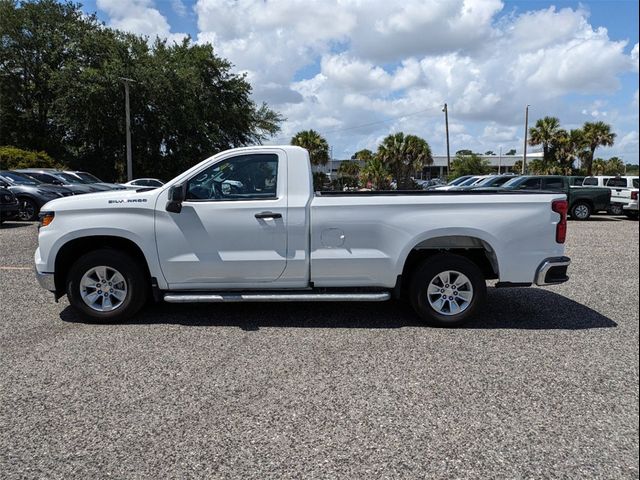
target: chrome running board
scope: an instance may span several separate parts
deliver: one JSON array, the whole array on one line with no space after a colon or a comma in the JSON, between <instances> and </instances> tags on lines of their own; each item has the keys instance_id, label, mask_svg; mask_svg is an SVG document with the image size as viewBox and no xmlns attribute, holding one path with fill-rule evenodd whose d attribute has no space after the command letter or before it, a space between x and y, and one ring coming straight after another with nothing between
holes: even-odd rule
<instances>
[{"instance_id":1,"label":"chrome running board","mask_svg":"<svg viewBox=\"0 0 640 480\"><path fill-rule=\"evenodd\" d=\"M245 302L376 302L389 300L392 295L388 292L362 293L354 293L350 292L340 293L283 292L284 293L214 293L196 292L184 293L173 292L164 294L164 301L171 303L222 303Z\"/></svg>"}]
</instances>

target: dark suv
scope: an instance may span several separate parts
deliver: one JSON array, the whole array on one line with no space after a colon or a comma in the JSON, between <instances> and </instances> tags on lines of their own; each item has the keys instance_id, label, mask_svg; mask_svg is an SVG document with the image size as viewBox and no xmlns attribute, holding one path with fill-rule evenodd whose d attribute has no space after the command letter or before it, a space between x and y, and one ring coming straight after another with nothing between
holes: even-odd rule
<instances>
[{"instance_id":1,"label":"dark suv","mask_svg":"<svg viewBox=\"0 0 640 480\"><path fill-rule=\"evenodd\" d=\"M26 221L33 221L38 218L38 214L42 206L48 202L57 198L73 195L72 191L64 187L53 185L44 184L38 180L27 175L16 172L0 170L0 182L8 188L18 199L20 207L18 214L18 219Z\"/></svg>"}]
</instances>

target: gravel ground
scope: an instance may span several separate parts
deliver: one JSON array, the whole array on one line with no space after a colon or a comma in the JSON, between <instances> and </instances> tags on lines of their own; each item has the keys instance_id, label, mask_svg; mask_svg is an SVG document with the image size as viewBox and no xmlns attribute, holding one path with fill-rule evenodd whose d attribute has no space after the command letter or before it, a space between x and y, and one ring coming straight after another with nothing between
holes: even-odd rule
<instances>
[{"instance_id":1,"label":"gravel ground","mask_svg":"<svg viewBox=\"0 0 640 480\"><path fill-rule=\"evenodd\" d=\"M39 289L32 275L32 255L36 242L36 226L9 222L0 232L0 476L4 478L412 478L638 478L638 222L598 216L586 223L571 222L567 254L572 257L571 282L552 288L490 290L488 304L477 320L464 329L434 329L421 326L407 309L398 304L266 304L198 306L158 305L148 308L132 323L117 325L84 324L62 299L57 305L49 294Z\"/></svg>"}]
</instances>

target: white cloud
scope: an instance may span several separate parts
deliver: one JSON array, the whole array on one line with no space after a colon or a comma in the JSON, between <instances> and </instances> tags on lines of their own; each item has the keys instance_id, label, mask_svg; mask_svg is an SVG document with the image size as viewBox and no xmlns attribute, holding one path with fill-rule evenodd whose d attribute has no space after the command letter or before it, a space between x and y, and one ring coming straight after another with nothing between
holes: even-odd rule
<instances>
[{"instance_id":1,"label":"white cloud","mask_svg":"<svg viewBox=\"0 0 640 480\"><path fill-rule=\"evenodd\" d=\"M406 0L399 2L384 0L196 0L194 8L198 27L197 42L212 42L217 53L234 63L236 71L248 74L257 102L266 101L286 117L280 141L287 141L298 128L314 128L326 133L335 151L348 153L364 146L371 148L386 133L402 129L424 136L438 152L444 147L442 103L448 102L451 124L467 125L464 130L452 133L452 149L467 148L466 141L479 150L495 150L498 143L520 148L525 104L531 104L531 120L547 115L559 116L566 127L578 126L587 117L622 122L619 131L637 131L637 89L635 95L636 113L623 117L613 106L594 103L594 96L608 96L619 90L624 73L638 72L638 43L631 47L624 41L613 41L605 28L593 28L588 8L541 8L530 11L505 11L501 0ZM108 13L112 25L149 35L172 35L166 18L154 6L153 0L98 0L98 7ZM181 13L182 0L172 0L173 10Z\"/></svg>"},{"instance_id":2,"label":"white cloud","mask_svg":"<svg viewBox=\"0 0 640 480\"><path fill-rule=\"evenodd\" d=\"M187 35L183 33L172 33L167 19L154 6L153 0L97 0L96 4L98 8L106 13L110 18L109 25L115 28L149 37L150 41L154 41L156 37L165 38L171 42L175 41L180 43Z\"/></svg>"}]
</instances>

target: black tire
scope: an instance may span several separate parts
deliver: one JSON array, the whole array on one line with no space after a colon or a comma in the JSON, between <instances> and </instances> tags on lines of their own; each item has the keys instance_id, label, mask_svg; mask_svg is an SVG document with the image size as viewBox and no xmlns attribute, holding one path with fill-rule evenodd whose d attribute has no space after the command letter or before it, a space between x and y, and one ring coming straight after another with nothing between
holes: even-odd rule
<instances>
[{"instance_id":1,"label":"black tire","mask_svg":"<svg viewBox=\"0 0 640 480\"><path fill-rule=\"evenodd\" d=\"M18 219L22 221L33 221L38 220L39 208L35 201L31 199L27 198L20 198L20 209L18 213Z\"/></svg>"},{"instance_id":2,"label":"black tire","mask_svg":"<svg viewBox=\"0 0 640 480\"><path fill-rule=\"evenodd\" d=\"M576 202L571 208L571 218L575 220L581 221L585 221L589 219L592 213L592 207L588 203L584 202Z\"/></svg>"},{"instance_id":3,"label":"black tire","mask_svg":"<svg viewBox=\"0 0 640 480\"><path fill-rule=\"evenodd\" d=\"M623 207L623 205L619 204L611 204L609 208L609 213L613 215L619 216L624 214L625 213Z\"/></svg>"},{"instance_id":4,"label":"black tire","mask_svg":"<svg viewBox=\"0 0 640 480\"><path fill-rule=\"evenodd\" d=\"M410 301L417 314L429 325L439 327L452 327L461 325L476 313L486 300L486 282L483 274L476 264L462 256L451 254L439 254L427 259L417 267L413 274L409 288ZM443 300L449 302L448 313L436 310L431 304L429 298L433 299L433 294L428 297L427 290L434 279L442 273L450 271L467 276L472 288L470 300L461 312L456 314L451 312L451 300ZM456 297L450 296L450 298L460 306ZM453 277L451 281L455 282L457 277ZM442 310L447 310L446 305Z\"/></svg>"},{"instance_id":5,"label":"black tire","mask_svg":"<svg viewBox=\"0 0 640 480\"><path fill-rule=\"evenodd\" d=\"M67 276L66 283L66 291L70 304L89 321L108 323L126 320L138 312L145 303L149 293L149 282L143 268L136 259L125 253L111 249L105 248L90 252L80 257L72 266ZM120 273L126 282L126 293L120 304L114 309L110 311L99 311L91 307L83 300L81 292L81 282L84 275L93 268L100 266L105 266Z\"/></svg>"}]
</instances>

